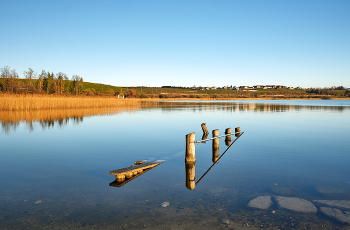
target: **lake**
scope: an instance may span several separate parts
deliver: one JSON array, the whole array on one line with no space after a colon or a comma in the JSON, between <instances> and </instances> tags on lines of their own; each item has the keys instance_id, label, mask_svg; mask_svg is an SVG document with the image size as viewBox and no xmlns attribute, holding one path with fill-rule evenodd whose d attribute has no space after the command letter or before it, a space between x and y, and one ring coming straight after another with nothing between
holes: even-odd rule
<instances>
[{"instance_id":1,"label":"lake","mask_svg":"<svg viewBox=\"0 0 350 230\"><path fill-rule=\"evenodd\" d=\"M1 112L0 153L0 225L2 229L203 229L349 229L350 212L350 100L264 100L258 101L189 101L143 102L139 107L115 110L111 109L45 112ZM239 127L244 132L219 160L215 165L211 140L195 145L196 163L190 166L185 164L186 135L195 131L196 141L202 140L202 123L206 123L210 139L212 130L219 129L219 136L224 135L225 129ZM115 177L108 172L128 167L141 160L163 160L161 164L124 183L114 183ZM194 191L187 187L186 169L195 174L196 182ZM218 158L228 147L223 136L220 141ZM198 182L201 177L212 166L211 170ZM263 198L265 203L258 204Z\"/></svg>"}]
</instances>

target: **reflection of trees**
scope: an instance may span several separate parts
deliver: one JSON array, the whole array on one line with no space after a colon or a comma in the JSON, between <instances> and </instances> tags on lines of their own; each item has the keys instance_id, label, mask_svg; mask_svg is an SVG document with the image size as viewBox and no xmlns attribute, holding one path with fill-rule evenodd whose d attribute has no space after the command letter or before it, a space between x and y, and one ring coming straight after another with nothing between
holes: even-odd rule
<instances>
[{"instance_id":1,"label":"reflection of trees","mask_svg":"<svg viewBox=\"0 0 350 230\"><path fill-rule=\"evenodd\" d=\"M0 111L0 121L2 129L5 133L9 133L11 130L15 131L21 122L25 123L27 127L30 131L34 130L34 124L39 123L43 129L57 126L61 127L66 125L70 122L77 124L83 122L84 117L100 115L101 116L115 114L124 111L135 111L140 109L149 110L159 109L165 112L169 112L178 110L185 111L200 112L221 111L233 113L236 112L246 112L250 111L257 112L274 112L309 111L328 111L341 112L350 109L350 106L328 106L275 104L266 102L260 102L252 103L229 101L214 101L182 102L172 102L142 101L141 105L120 107L116 108L104 108L82 109L43 110L29 111Z\"/></svg>"},{"instance_id":2,"label":"reflection of trees","mask_svg":"<svg viewBox=\"0 0 350 230\"><path fill-rule=\"evenodd\" d=\"M37 121L38 122L32 121L24 121L26 125L27 129L29 129L30 132L34 130L35 123L39 123L42 128L43 129L50 128L55 126L55 124L61 127L67 125L71 120L74 124L78 124L83 122L84 116L80 116L82 117L74 117L61 119L53 119ZM21 122L17 121L18 122L5 121L1 121L1 124L3 132L7 134L11 132L11 130L15 132L18 126L19 126Z\"/></svg>"},{"instance_id":3,"label":"reflection of trees","mask_svg":"<svg viewBox=\"0 0 350 230\"><path fill-rule=\"evenodd\" d=\"M144 109L159 109L167 111L173 110L177 110L200 111L214 111L239 112L253 111L258 112L277 112L300 111L332 111L341 112L350 108L349 106L326 106L304 105L294 105L280 104L258 103L232 102L217 102L219 101L211 102L153 102L147 101L142 103L141 107Z\"/></svg>"},{"instance_id":4,"label":"reflection of trees","mask_svg":"<svg viewBox=\"0 0 350 230\"><path fill-rule=\"evenodd\" d=\"M122 108L109 108L87 109L75 109L55 110L51 110L25 111L16 111L12 112L8 111L0 111L0 121L3 132L8 133L16 130L20 123L24 123L30 132L34 130L35 124L39 124L43 129L52 127L57 126L61 127L66 125L69 123L78 124L83 123L84 117L95 116L99 116L110 115L125 111L129 112L134 111L138 109L137 107L126 107Z\"/></svg>"},{"instance_id":5,"label":"reflection of trees","mask_svg":"<svg viewBox=\"0 0 350 230\"><path fill-rule=\"evenodd\" d=\"M17 127L19 126L20 122L1 122L1 125L3 132L7 134L10 133L11 129L13 130L11 131L16 131Z\"/></svg>"}]
</instances>

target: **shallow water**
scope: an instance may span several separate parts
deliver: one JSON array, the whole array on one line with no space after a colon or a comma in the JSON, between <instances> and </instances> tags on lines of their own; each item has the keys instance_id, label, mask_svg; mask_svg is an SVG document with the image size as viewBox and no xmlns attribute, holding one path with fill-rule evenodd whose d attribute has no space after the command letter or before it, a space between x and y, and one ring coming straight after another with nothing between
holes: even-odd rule
<instances>
[{"instance_id":1,"label":"shallow water","mask_svg":"<svg viewBox=\"0 0 350 230\"><path fill-rule=\"evenodd\" d=\"M268 228L273 229L346 229L350 226L320 213L303 213L282 208L276 203L275 196L295 197L307 200L350 200L350 141L350 100L293 101L209 101L144 103L142 107L131 111L90 114L50 120L27 121L2 118L2 129L0 133L0 176L1 180L0 195L0 226L4 229L78 229L155 229L229 228L242 229ZM244 133L196 186L194 191L186 188L185 143L185 134L196 132L196 141L202 138L201 125L204 121L209 131L218 128L221 136L228 127L240 127ZM108 172L130 166L137 160L166 160L161 164L120 187L109 186L116 178ZM196 145L195 178L200 178L212 164L212 141ZM246 207L250 200L263 195L272 196L273 204L269 209L263 210ZM220 138L220 155L226 150L225 139ZM314 203L319 211L320 205Z\"/></svg>"}]
</instances>

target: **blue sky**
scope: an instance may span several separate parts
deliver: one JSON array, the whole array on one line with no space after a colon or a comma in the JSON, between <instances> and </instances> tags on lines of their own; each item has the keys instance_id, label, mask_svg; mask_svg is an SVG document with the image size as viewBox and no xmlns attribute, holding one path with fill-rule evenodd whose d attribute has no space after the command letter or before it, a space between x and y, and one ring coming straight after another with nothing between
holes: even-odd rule
<instances>
[{"instance_id":1,"label":"blue sky","mask_svg":"<svg viewBox=\"0 0 350 230\"><path fill-rule=\"evenodd\" d=\"M56 73L60 71L65 73L70 77L74 74L80 75L85 81L109 84L119 86L160 86L164 85L183 86L209 86L273 84L307 87L350 86L350 0L325 1L321 0L293 0L289 1L271 0L212 1L200 0L153 1L149 0L111 1L31 1L1 0L0 5L0 67L9 66L23 76L22 72L30 67L40 73L42 69Z\"/></svg>"}]
</instances>

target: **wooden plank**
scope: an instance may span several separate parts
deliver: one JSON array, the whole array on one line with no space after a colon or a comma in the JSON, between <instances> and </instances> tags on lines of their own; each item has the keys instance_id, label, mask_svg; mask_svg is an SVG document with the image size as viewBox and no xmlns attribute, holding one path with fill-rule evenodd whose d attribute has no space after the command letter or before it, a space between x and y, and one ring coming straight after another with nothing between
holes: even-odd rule
<instances>
[{"instance_id":1,"label":"wooden plank","mask_svg":"<svg viewBox=\"0 0 350 230\"><path fill-rule=\"evenodd\" d=\"M164 162L162 161L151 161L153 162L142 163L144 164L135 165L128 167L116 170L111 171L108 173L114 175L118 176L121 175L125 175L129 173L135 173L140 172L146 169L154 167Z\"/></svg>"},{"instance_id":2,"label":"wooden plank","mask_svg":"<svg viewBox=\"0 0 350 230\"><path fill-rule=\"evenodd\" d=\"M141 175L150 170L154 168L154 167L150 168L144 170L140 173L135 176L134 176L130 178L120 182L121 181L116 180L110 183L109 186L117 187L121 187L127 183Z\"/></svg>"}]
</instances>

